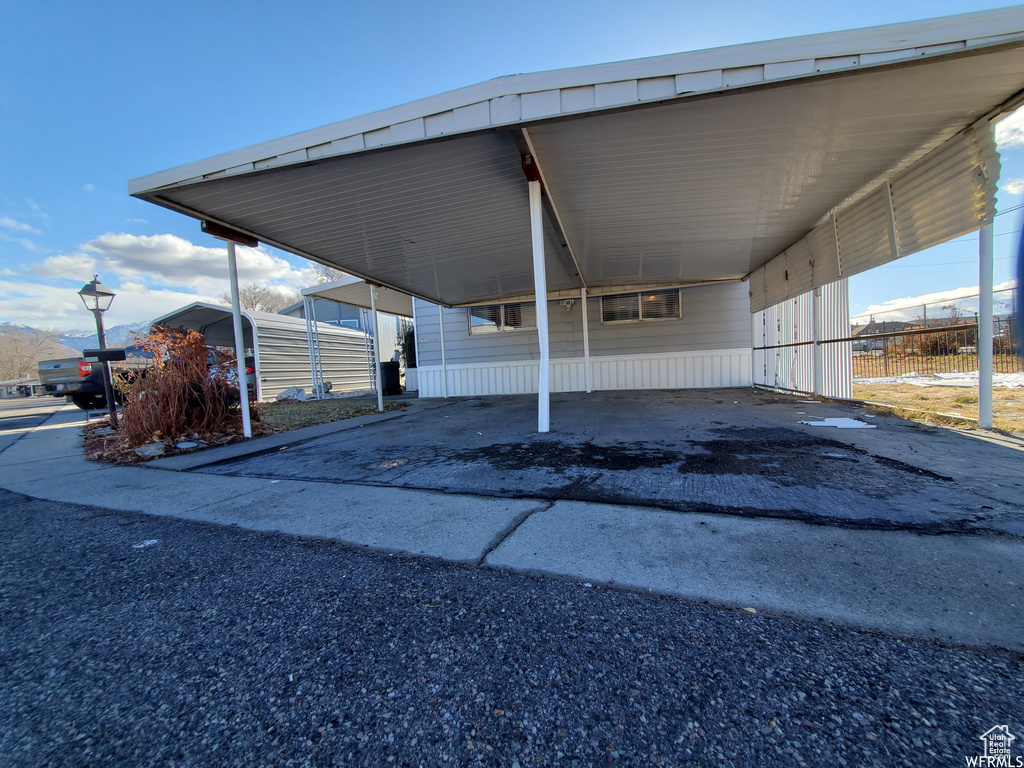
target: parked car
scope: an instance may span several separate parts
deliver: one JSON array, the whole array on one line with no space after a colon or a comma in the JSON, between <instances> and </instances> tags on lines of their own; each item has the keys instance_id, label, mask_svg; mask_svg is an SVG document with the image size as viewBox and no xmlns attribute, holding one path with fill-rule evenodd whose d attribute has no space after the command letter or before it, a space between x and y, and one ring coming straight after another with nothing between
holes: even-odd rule
<instances>
[{"instance_id":1,"label":"parked car","mask_svg":"<svg viewBox=\"0 0 1024 768\"><path fill-rule=\"evenodd\" d=\"M216 365L228 382L237 386L237 369L234 356L211 352L208 362L211 371ZM250 400L254 400L256 391L255 372L255 356L246 356L244 360L247 390Z\"/></svg>"},{"instance_id":2,"label":"parked car","mask_svg":"<svg viewBox=\"0 0 1024 768\"><path fill-rule=\"evenodd\" d=\"M40 361L38 365L39 381L48 394L58 397L68 397L77 406L85 410L103 409L107 406L103 380L103 363L90 363L82 357ZM112 364L112 376L116 378L131 378L148 364L148 353L138 347L127 347L125 361Z\"/></svg>"}]
</instances>

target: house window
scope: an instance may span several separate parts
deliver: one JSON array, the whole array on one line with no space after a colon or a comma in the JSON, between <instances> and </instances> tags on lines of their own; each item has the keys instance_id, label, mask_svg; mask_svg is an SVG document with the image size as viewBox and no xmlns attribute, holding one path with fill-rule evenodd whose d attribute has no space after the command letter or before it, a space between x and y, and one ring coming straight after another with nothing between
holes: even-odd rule
<instances>
[{"instance_id":1,"label":"house window","mask_svg":"<svg viewBox=\"0 0 1024 768\"><path fill-rule=\"evenodd\" d=\"M527 330L535 327L535 305L531 303L513 303L511 304L500 304L471 307L468 312L470 333L475 334L511 331Z\"/></svg>"},{"instance_id":2,"label":"house window","mask_svg":"<svg viewBox=\"0 0 1024 768\"><path fill-rule=\"evenodd\" d=\"M680 289L672 289L637 293L601 296L602 323L634 322L655 320L676 319L681 317Z\"/></svg>"}]
</instances>

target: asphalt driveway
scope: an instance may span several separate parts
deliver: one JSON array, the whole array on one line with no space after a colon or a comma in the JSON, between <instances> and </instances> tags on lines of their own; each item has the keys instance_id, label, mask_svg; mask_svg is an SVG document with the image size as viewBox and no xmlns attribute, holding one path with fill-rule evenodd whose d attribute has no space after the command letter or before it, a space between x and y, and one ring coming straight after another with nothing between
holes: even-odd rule
<instances>
[{"instance_id":1,"label":"asphalt driveway","mask_svg":"<svg viewBox=\"0 0 1024 768\"><path fill-rule=\"evenodd\" d=\"M550 434L535 433L535 398L527 396L485 397L447 401L403 417L314 439L299 445L207 466L200 471L225 475L409 488L490 496L651 506L673 511L778 518L849 527L944 532L996 531L1024 536L1024 454L1010 442L999 444L890 417L872 417L859 407L742 389L554 395ZM832 417L850 418L875 428L843 429L801 424Z\"/></svg>"},{"instance_id":2,"label":"asphalt driveway","mask_svg":"<svg viewBox=\"0 0 1024 768\"><path fill-rule=\"evenodd\" d=\"M556 399L552 434L536 436L532 398L485 398L457 401L412 401L409 408L159 460L144 467L120 467L84 459L78 429L83 414L65 406L0 453L0 487L35 498L80 504L84 491L101 508L329 539L388 552L438 558L484 568L539 574L899 634L1022 651L1018 606L1024 601L1024 539L1021 522L1020 452L1012 440L933 431L897 419L873 419L851 407L748 392L720 391L564 396ZM845 415L879 423L876 429L838 430L802 425L798 421ZM627 504L578 500L597 493L618 494ZM879 516L856 515L858 500L874 504ZM741 506L742 493L772 502Z\"/></svg>"}]
</instances>

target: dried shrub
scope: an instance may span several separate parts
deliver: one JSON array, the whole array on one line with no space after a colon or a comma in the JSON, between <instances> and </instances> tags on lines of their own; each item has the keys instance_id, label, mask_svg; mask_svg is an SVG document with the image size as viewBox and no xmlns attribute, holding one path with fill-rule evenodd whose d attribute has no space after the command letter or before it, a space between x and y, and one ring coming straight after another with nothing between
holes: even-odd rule
<instances>
[{"instance_id":1,"label":"dried shrub","mask_svg":"<svg viewBox=\"0 0 1024 768\"><path fill-rule=\"evenodd\" d=\"M119 435L130 446L139 446L157 440L172 442L195 436L206 438L216 434L241 434L241 416L238 386L232 371L232 359L206 346L203 336L193 330L159 328L148 334L135 334L135 345L142 348L152 359L133 379L123 381L118 385L124 397ZM252 421L258 421L258 414L252 409Z\"/></svg>"}]
</instances>

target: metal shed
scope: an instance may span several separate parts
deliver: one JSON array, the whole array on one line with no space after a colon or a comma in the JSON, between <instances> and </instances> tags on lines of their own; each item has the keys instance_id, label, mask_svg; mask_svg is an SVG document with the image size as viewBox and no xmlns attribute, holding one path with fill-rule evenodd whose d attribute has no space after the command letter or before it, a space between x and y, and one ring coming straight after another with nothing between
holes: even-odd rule
<instances>
[{"instance_id":1,"label":"metal shed","mask_svg":"<svg viewBox=\"0 0 1024 768\"><path fill-rule=\"evenodd\" d=\"M270 400L289 387L303 387L308 393L313 390L313 382L307 343L307 325L305 319L252 311L242 311L244 346L253 350L256 372L257 400ZM317 328L320 345L320 358L324 379L332 384L332 391L368 389L370 385L366 338L364 332L318 323ZM202 333L210 346L234 347L231 309L216 305L197 302L151 321L151 327L182 327Z\"/></svg>"},{"instance_id":2,"label":"metal shed","mask_svg":"<svg viewBox=\"0 0 1024 768\"><path fill-rule=\"evenodd\" d=\"M585 309L587 296L747 281L750 313L955 237L991 226L999 172L993 125L1024 103L1024 7L1014 7L957 16L501 78L139 178L129 183L130 194L221 227L226 240L264 242L445 307L579 298ZM551 364L547 301L536 301L538 430L548 432ZM982 273L991 276L991 239L983 239Z\"/></svg>"}]
</instances>

